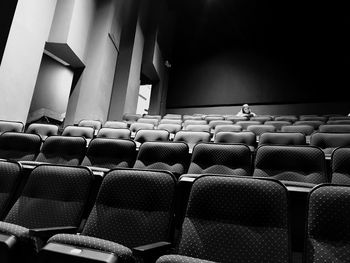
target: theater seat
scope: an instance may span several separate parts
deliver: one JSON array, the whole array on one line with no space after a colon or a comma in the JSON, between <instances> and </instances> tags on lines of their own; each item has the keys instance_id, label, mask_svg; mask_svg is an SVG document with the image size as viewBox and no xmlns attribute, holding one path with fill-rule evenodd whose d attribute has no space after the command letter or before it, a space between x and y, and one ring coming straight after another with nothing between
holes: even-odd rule
<instances>
[{"instance_id":1,"label":"theater seat","mask_svg":"<svg viewBox=\"0 0 350 263\"><path fill-rule=\"evenodd\" d=\"M170 134L168 131L164 130L143 130L141 129L136 132L134 140L139 143L141 144L147 141L161 141L165 142L170 140L169 139Z\"/></svg>"},{"instance_id":2,"label":"theater seat","mask_svg":"<svg viewBox=\"0 0 350 263\"><path fill-rule=\"evenodd\" d=\"M57 125L47 124L37 123L33 123L29 125L26 131L26 133L35 134L39 134L43 141L44 140L49 136L58 135L58 131L59 129Z\"/></svg>"},{"instance_id":3,"label":"theater seat","mask_svg":"<svg viewBox=\"0 0 350 263\"><path fill-rule=\"evenodd\" d=\"M66 126L63 131L62 134L62 136L70 136L79 137L77 136L83 137L89 142L90 140L94 138L94 134L95 132L93 128L92 127L88 127L70 126Z\"/></svg>"},{"instance_id":4,"label":"theater seat","mask_svg":"<svg viewBox=\"0 0 350 263\"><path fill-rule=\"evenodd\" d=\"M121 129L121 128L123 129L128 128L128 124L126 122L118 121L106 121L103 125L102 127L104 128L108 128Z\"/></svg>"},{"instance_id":5,"label":"theater seat","mask_svg":"<svg viewBox=\"0 0 350 263\"><path fill-rule=\"evenodd\" d=\"M27 181L21 194L3 221L0 222L0 254L2 263L13 262L36 262L36 255L49 237L56 233L77 231L79 227L86 209L90 194L94 184L95 178L89 169L82 167L70 167L47 165L40 165L31 172Z\"/></svg>"},{"instance_id":6,"label":"theater seat","mask_svg":"<svg viewBox=\"0 0 350 263\"><path fill-rule=\"evenodd\" d=\"M131 170L112 170L104 178L94 206L80 235L59 234L49 239L48 244L40 251L40 258L52 263L65 262L84 262L84 256L89 255L91 262L102 262L96 260L103 255L109 258L109 262L127 263L134 262L135 258L143 258L141 251L146 249L145 245L163 241L170 241L172 215L176 183L174 177L166 172ZM76 254L75 251L82 251ZM145 255L146 259L150 259Z\"/></svg>"},{"instance_id":7,"label":"theater seat","mask_svg":"<svg viewBox=\"0 0 350 263\"><path fill-rule=\"evenodd\" d=\"M100 129L96 137L98 138L102 138L119 139L130 139L131 135L131 131L129 129L125 128L103 128L101 129Z\"/></svg>"},{"instance_id":8,"label":"theater seat","mask_svg":"<svg viewBox=\"0 0 350 263\"><path fill-rule=\"evenodd\" d=\"M310 145L313 145L321 148L324 152L326 156L327 157L331 157L330 156L335 148L343 146L350 146L350 133L315 133L311 136L310 141Z\"/></svg>"},{"instance_id":9,"label":"theater seat","mask_svg":"<svg viewBox=\"0 0 350 263\"><path fill-rule=\"evenodd\" d=\"M326 125L321 125L319 128L319 132L330 133L350 133L350 125L348 124L339 125L333 124L324 124Z\"/></svg>"},{"instance_id":10,"label":"theater seat","mask_svg":"<svg viewBox=\"0 0 350 263\"><path fill-rule=\"evenodd\" d=\"M325 262L349 262L350 256L350 222L349 218L350 204L350 186L321 185L313 189L309 194L308 207L308 214L305 245L306 244L304 259L304 262L308 263Z\"/></svg>"},{"instance_id":11,"label":"theater seat","mask_svg":"<svg viewBox=\"0 0 350 263\"><path fill-rule=\"evenodd\" d=\"M259 141L258 145L306 145L306 137L304 134L300 133L283 133L274 132L270 133L265 133L261 135Z\"/></svg>"},{"instance_id":12,"label":"theater seat","mask_svg":"<svg viewBox=\"0 0 350 263\"><path fill-rule=\"evenodd\" d=\"M85 120L80 120L78 124L78 126L83 127L91 127L95 130L93 131L98 131L102 126L102 122L98 120L91 120L83 119Z\"/></svg>"},{"instance_id":13,"label":"theater seat","mask_svg":"<svg viewBox=\"0 0 350 263\"><path fill-rule=\"evenodd\" d=\"M350 185L350 148L348 147L337 147L333 152L331 158L331 165L332 177L331 182L335 184L337 184Z\"/></svg>"},{"instance_id":14,"label":"theater seat","mask_svg":"<svg viewBox=\"0 0 350 263\"><path fill-rule=\"evenodd\" d=\"M215 143L242 143L248 145L251 151L254 151L256 146L256 135L252 132L248 131L245 131L241 132L219 132L215 137Z\"/></svg>"},{"instance_id":15,"label":"theater seat","mask_svg":"<svg viewBox=\"0 0 350 263\"><path fill-rule=\"evenodd\" d=\"M13 160L20 161L34 161L39 153L42 142L40 136L36 134L32 134L13 132L6 132L0 135L0 158Z\"/></svg>"},{"instance_id":16,"label":"theater seat","mask_svg":"<svg viewBox=\"0 0 350 263\"><path fill-rule=\"evenodd\" d=\"M280 262L291 262L290 242L287 189L280 182L261 179L246 178L229 176L205 175L195 180L192 187L186 213L175 249L176 254L161 256L156 263L169 263L192 262L196 263L205 262L241 263Z\"/></svg>"},{"instance_id":17,"label":"theater seat","mask_svg":"<svg viewBox=\"0 0 350 263\"><path fill-rule=\"evenodd\" d=\"M276 131L280 131L282 127L287 125L291 125L292 123L288 121L267 121L263 124L267 125L271 125L275 126L276 130Z\"/></svg>"},{"instance_id":18,"label":"theater seat","mask_svg":"<svg viewBox=\"0 0 350 263\"><path fill-rule=\"evenodd\" d=\"M24 124L21 122L10 121L0 120L0 134L1 134L8 131L13 132L23 132L24 128Z\"/></svg>"},{"instance_id":19,"label":"theater seat","mask_svg":"<svg viewBox=\"0 0 350 263\"><path fill-rule=\"evenodd\" d=\"M187 131L200 132L210 132L211 130L210 126L206 124L201 124L203 125L197 124L190 124L185 127L186 132Z\"/></svg>"},{"instance_id":20,"label":"theater seat","mask_svg":"<svg viewBox=\"0 0 350 263\"><path fill-rule=\"evenodd\" d=\"M211 134L209 132L183 131L183 130L176 133L174 138L174 142L186 142L189 147L189 152L191 153L193 148L197 143L202 142L209 142L211 138Z\"/></svg>"}]
</instances>

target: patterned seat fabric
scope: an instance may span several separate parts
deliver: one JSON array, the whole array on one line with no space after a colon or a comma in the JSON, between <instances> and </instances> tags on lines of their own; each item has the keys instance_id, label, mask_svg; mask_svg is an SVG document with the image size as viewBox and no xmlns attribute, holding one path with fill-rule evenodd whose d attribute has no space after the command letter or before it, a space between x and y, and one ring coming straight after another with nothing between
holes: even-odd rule
<instances>
[{"instance_id":1,"label":"patterned seat fabric","mask_svg":"<svg viewBox=\"0 0 350 263\"><path fill-rule=\"evenodd\" d=\"M149 169L166 170L172 172L177 177L187 171L189 161L188 152L188 148L187 144L179 142L144 142L140 147L134 166L134 168L141 169Z\"/></svg>"},{"instance_id":2,"label":"patterned seat fabric","mask_svg":"<svg viewBox=\"0 0 350 263\"><path fill-rule=\"evenodd\" d=\"M323 185L312 190L309 197L307 226L306 249L305 258L307 263L316 262L349 262L350 256L350 223L349 219L350 215L350 188L346 186L337 186Z\"/></svg>"},{"instance_id":3,"label":"patterned seat fabric","mask_svg":"<svg viewBox=\"0 0 350 263\"><path fill-rule=\"evenodd\" d=\"M95 130L99 130L102 126L102 125L101 121L97 120L81 120L80 122L79 120L78 126L83 127L91 127Z\"/></svg>"},{"instance_id":4,"label":"patterned seat fabric","mask_svg":"<svg viewBox=\"0 0 350 263\"><path fill-rule=\"evenodd\" d=\"M131 135L131 131L129 129L125 128L101 128L98 133L96 137L98 138L102 138L119 139L130 139Z\"/></svg>"},{"instance_id":5,"label":"patterned seat fabric","mask_svg":"<svg viewBox=\"0 0 350 263\"><path fill-rule=\"evenodd\" d=\"M217 127L215 126L222 125L232 125L233 123L232 121L226 120L214 120L209 122L210 129L214 129Z\"/></svg>"},{"instance_id":6,"label":"patterned seat fabric","mask_svg":"<svg viewBox=\"0 0 350 263\"><path fill-rule=\"evenodd\" d=\"M47 124L35 123L31 123L33 124L30 124L26 131L26 133L36 134L40 135L43 140L44 140L49 136L58 135L58 129L59 129L57 125Z\"/></svg>"},{"instance_id":7,"label":"patterned seat fabric","mask_svg":"<svg viewBox=\"0 0 350 263\"><path fill-rule=\"evenodd\" d=\"M262 123L265 123L267 121L271 121L272 119L272 117L270 116L254 116L249 119L252 121L258 121Z\"/></svg>"},{"instance_id":8,"label":"patterned seat fabric","mask_svg":"<svg viewBox=\"0 0 350 263\"><path fill-rule=\"evenodd\" d=\"M241 144L220 144L200 143L195 146L193 151L192 156L191 162L187 173L192 174L202 174L206 173L219 174L237 175L244 176L251 175L251 152L248 146Z\"/></svg>"},{"instance_id":9,"label":"patterned seat fabric","mask_svg":"<svg viewBox=\"0 0 350 263\"><path fill-rule=\"evenodd\" d=\"M281 130L283 132L299 132L305 134L307 137L307 135L311 135L315 130L313 126L309 125L303 125L300 124L296 125L287 125L282 127Z\"/></svg>"},{"instance_id":10,"label":"patterned seat fabric","mask_svg":"<svg viewBox=\"0 0 350 263\"><path fill-rule=\"evenodd\" d=\"M260 137L263 133L270 132L275 132L276 130L275 126L271 125L267 125L264 124L260 125L251 125L247 127L247 130L252 132L258 137Z\"/></svg>"},{"instance_id":11,"label":"patterned seat fabric","mask_svg":"<svg viewBox=\"0 0 350 263\"><path fill-rule=\"evenodd\" d=\"M276 121L287 121L292 123L298 120L298 117L293 115L285 115L283 116L278 116L273 119Z\"/></svg>"},{"instance_id":12,"label":"patterned seat fabric","mask_svg":"<svg viewBox=\"0 0 350 263\"><path fill-rule=\"evenodd\" d=\"M138 132L137 131L142 129L145 130L147 129L150 130L154 129L154 124L148 123L135 122L130 125L130 131L134 133Z\"/></svg>"},{"instance_id":13,"label":"patterned seat fabric","mask_svg":"<svg viewBox=\"0 0 350 263\"><path fill-rule=\"evenodd\" d=\"M263 124L268 125L273 125L276 129L276 131L280 131L283 126L291 125L292 123L289 121L267 121Z\"/></svg>"},{"instance_id":14,"label":"patterned seat fabric","mask_svg":"<svg viewBox=\"0 0 350 263\"><path fill-rule=\"evenodd\" d=\"M321 125L319 128L319 132L330 133L350 133L350 125L345 125L347 124L342 125L338 125L334 124L335 125L328 124L324 124L326 125Z\"/></svg>"},{"instance_id":15,"label":"patterned seat fabric","mask_svg":"<svg viewBox=\"0 0 350 263\"><path fill-rule=\"evenodd\" d=\"M246 131L249 126L252 125L259 125L263 123L259 121L252 121L248 120L250 121L240 121L236 122L236 124L241 126L243 131Z\"/></svg>"},{"instance_id":16,"label":"patterned seat fabric","mask_svg":"<svg viewBox=\"0 0 350 263\"><path fill-rule=\"evenodd\" d=\"M311 136L310 141L310 145L314 145L320 147L325 153L326 154L331 154L334 149L338 147L345 146L350 146L350 133L315 133Z\"/></svg>"},{"instance_id":17,"label":"patterned seat fabric","mask_svg":"<svg viewBox=\"0 0 350 263\"><path fill-rule=\"evenodd\" d=\"M193 184L187 209L176 251L179 255L161 257L157 262L207 262L203 260L218 262L243 262L286 262L290 259L287 190L283 185L275 181L227 176L208 176L199 177ZM193 257L201 260L191 261L189 257Z\"/></svg>"},{"instance_id":18,"label":"patterned seat fabric","mask_svg":"<svg viewBox=\"0 0 350 263\"><path fill-rule=\"evenodd\" d=\"M156 242L169 240L170 228L173 212L173 203L175 192L176 182L174 177L167 172L163 172L132 170L113 170L107 174L103 180L97 199L80 236L70 235L57 235L51 238L49 242L65 244L86 247L98 250L113 252L118 256L118 262L132 262L131 248Z\"/></svg>"},{"instance_id":19,"label":"patterned seat fabric","mask_svg":"<svg viewBox=\"0 0 350 263\"><path fill-rule=\"evenodd\" d=\"M271 145L306 145L306 137L304 134L300 133L265 133L260 136L259 145L259 146L264 144Z\"/></svg>"},{"instance_id":20,"label":"patterned seat fabric","mask_svg":"<svg viewBox=\"0 0 350 263\"><path fill-rule=\"evenodd\" d=\"M220 132L240 132L242 131L242 127L239 125L231 124L233 125L217 125L215 128L214 133L215 135Z\"/></svg>"},{"instance_id":21,"label":"patterned seat fabric","mask_svg":"<svg viewBox=\"0 0 350 263\"><path fill-rule=\"evenodd\" d=\"M169 132L170 133L174 134L181 130L181 124L162 123L158 125L158 129L163 130L165 130Z\"/></svg>"},{"instance_id":22,"label":"patterned seat fabric","mask_svg":"<svg viewBox=\"0 0 350 263\"><path fill-rule=\"evenodd\" d=\"M331 160L332 174L332 178L331 182L335 184L345 184L350 185L350 148L344 147L339 147L334 150L332 154Z\"/></svg>"},{"instance_id":23,"label":"patterned seat fabric","mask_svg":"<svg viewBox=\"0 0 350 263\"><path fill-rule=\"evenodd\" d=\"M12 202L12 199L18 186L21 179L21 171L22 171L21 167L17 162L0 161L0 220L2 220L7 213L8 209L9 209Z\"/></svg>"},{"instance_id":24,"label":"patterned seat fabric","mask_svg":"<svg viewBox=\"0 0 350 263\"><path fill-rule=\"evenodd\" d=\"M306 121L299 120L299 121L294 122L294 125L309 125L313 127L315 129L313 130L318 130L319 126L325 123L322 121L317 120L311 121L313 120L308 121L304 120Z\"/></svg>"},{"instance_id":25,"label":"patterned seat fabric","mask_svg":"<svg viewBox=\"0 0 350 263\"><path fill-rule=\"evenodd\" d=\"M253 175L255 177L271 177L280 180L311 183L317 184L328 182L326 170L325 156L323 152L320 148L306 145L307 146L287 146L263 145L258 147L255 160L255 167Z\"/></svg>"},{"instance_id":26,"label":"patterned seat fabric","mask_svg":"<svg viewBox=\"0 0 350 263\"><path fill-rule=\"evenodd\" d=\"M211 136L209 132L205 132L185 131L179 131L179 132L175 134L174 141L177 142L183 142L187 143L190 149L194 149L193 148L197 143L204 142L209 142L211 138Z\"/></svg>"},{"instance_id":27,"label":"patterned seat fabric","mask_svg":"<svg viewBox=\"0 0 350 263\"><path fill-rule=\"evenodd\" d=\"M40 165L31 172L23 190L21 194L5 218L0 224L0 233L17 236L16 237L25 244L38 251L45 241L30 235L29 229L69 226L79 227L82 217L85 212L86 205L94 182L94 177L90 170L82 167L70 167L47 165Z\"/></svg>"},{"instance_id":28,"label":"patterned seat fabric","mask_svg":"<svg viewBox=\"0 0 350 263\"><path fill-rule=\"evenodd\" d=\"M39 153L42 142L41 137L36 134L30 134L14 132L6 132L0 135L0 158L13 160L20 161L34 161Z\"/></svg>"},{"instance_id":29,"label":"patterned seat fabric","mask_svg":"<svg viewBox=\"0 0 350 263\"><path fill-rule=\"evenodd\" d=\"M175 255L167 255L160 257L157 261L157 263L214 263L213 261L209 261L201 259L191 257Z\"/></svg>"},{"instance_id":30,"label":"patterned seat fabric","mask_svg":"<svg viewBox=\"0 0 350 263\"><path fill-rule=\"evenodd\" d=\"M140 143L143 143L149 141L162 141L164 142L169 141L169 137L170 135L168 131L164 130L138 130L136 134L134 140Z\"/></svg>"},{"instance_id":31,"label":"patterned seat fabric","mask_svg":"<svg viewBox=\"0 0 350 263\"><path fill-rule=\"evenodd\" d=\"M329 120L328 119L327 124L334 125L348 125L350 124L350 120L349 118L347 119L333 120Z\"/></svg>"},{"instance_id":32,"label":"patterned seat fabric","mask_svg":"<svg viewBox=\"0 0 350 263\"><path fill-rule=\"evenodd\" d=\"M128 128L128 124L126 122L118 121L106 121L103 126L103 128L107 128L122 129Z\"/></svg>"},{"instance_id":33,"label":"patterned seat fabric","mask_svg":"<svg viewBox=\"0 0 350 263\"><path fill-rule=\"evenodd\" d=\"M4 133L5 132L22 132L24 128L24 124L21 122L16 122L10 121L0 120L0 134Z\"/></svg>"},{"instance_id":34,"label":"patterned seat fabric","mask_svg":"<svg viewBox=\"0 0 350 263\"><path fill-rule=\"evenodd\" d=\"M92 139L94 136L94 129L91 127L86 127L72 126L68 126L66 127L65 127L62 133L62 136L79 136L83 137L87 139Z\"/></svg>"},{"instance_id":35,"label":"patterned seat fabric","mask_svg":"<svg viewBox=\"0 0 350 263\"><path fill-rule=\"evenodd\" d=\"M86 140L82 137L77 137L55 136L49 136L45 141L42 146L41 150L35 161L40 162L44 162L57 164L72 165L79 165L82 161L85 156L86 148Z\"/></svg>"},{"instance_id":36,"label":"patterned seat fabric","mask_svg":"<svg viewBox=\"0 0 350 263\"><path fill-rule=\"evenodd\" d=\"M119 167L132 167L135 161L136 155L136 145L133 141L129 140L108 139L104 138L94 138L90 143L85 157L81 165L88 166L93 166L107 168L111 169Z\"/></svg>"},{"instance_id":37,"label":"patterned seat fabric","mask_svg":"<svg viewBox=\"0 0 350 263\"><path fill-rule=\"evenodd\" d=\"M254 150L256 145L256 135L252 132L248 131L244 131L242 132L220 132L216 135L215 139L215 143L242 143L248 145L251 150Z\"/></svg>"},{"instance_id":38,"label":"patterned seat fabric","mask_svg":"<svg viewBox=\"0 0 350 263\"><path fill-rule=\"evenodd\" d=\"M187 131L202 132L210 132L211 129L209 125L205 124L202 125L198 124L190 124L185 127L186 132Z\"/></svg>"}]
</instances>

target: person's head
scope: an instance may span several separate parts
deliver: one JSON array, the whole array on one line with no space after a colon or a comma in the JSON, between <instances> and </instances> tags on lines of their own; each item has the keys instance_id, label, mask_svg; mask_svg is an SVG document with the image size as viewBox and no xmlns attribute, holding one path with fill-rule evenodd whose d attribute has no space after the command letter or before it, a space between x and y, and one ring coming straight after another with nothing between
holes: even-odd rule
<instances>
[{"instance_id":1,"label":"person's head","mask_svg":"<svg viewBox=\"0 0 350 263\"><path fill-rule=\"evenodd\" d=\"M244 104L242 107L242 112L247 114L251 113L251 112L250 108L248 104Z\"/></svg>"}]
</instances>

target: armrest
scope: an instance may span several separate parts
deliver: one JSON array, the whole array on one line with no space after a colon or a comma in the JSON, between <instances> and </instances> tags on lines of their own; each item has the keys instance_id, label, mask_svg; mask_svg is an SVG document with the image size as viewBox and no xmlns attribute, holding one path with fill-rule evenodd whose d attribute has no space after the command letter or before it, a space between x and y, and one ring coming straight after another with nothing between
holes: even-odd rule
<instances>
[{"instance_id":1,"label":"armrest","mask_svg":"<svg viewBox=\"0 0 350 263\"><path fill-rule=\"evenodd\" d=\"M149 244L133 248L132 251L133 249L134 254L143 258L147 257L161 254L172 247L172 244L168 242L158 242L150 244Z\"/></svg>"},{"instance_id":2,"label":"armrest","mask_svg":"<svg viewBox=\"0 0 350 263\"><path fill-rule=\"evenodd\" d=\"M29 234L36 237L43 238L48 238L56 234L65 233L69 233L71 234L76 233L78 228L73 226L63 226L61 227L42 228L31 229L29 230Z\"/></svg>"},{"instance_id":3,"label":"armrest","mask_svg":"<svg viewBox=\"0 0 350 263\"><path fill-rule=\"evenodd\" d=\"M0 250L1 252L2 248L10 249L15 245L16 241L16 237L12 235L2 234L0 232Z\"/></svg>"}]
</instances>

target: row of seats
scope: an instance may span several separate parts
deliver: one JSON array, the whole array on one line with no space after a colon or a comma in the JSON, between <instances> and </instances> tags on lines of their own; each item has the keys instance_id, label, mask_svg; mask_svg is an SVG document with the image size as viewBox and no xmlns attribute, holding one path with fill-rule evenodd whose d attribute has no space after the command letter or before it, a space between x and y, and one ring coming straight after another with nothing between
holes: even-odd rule
<instances>
[{"instance_id":1,"label":"row of seats","mask_svg":"<svg viewBox=\"0 0 350 263\"><path fill-rule=\"evenodd\" d=\"M87 149L84 137L49 136L42 145L39 135L6 132L0 136L0 158L19 161L41 163L51 163L67 165L80 165L110 169L118 167L123 167L143 169L159 169L171 171L178 177L183 174L198 174L205 173L234 174L244 176L260 176L273 177L280 180L294 181L310 183L339 182L338 175L334 174L336 170L336 163L348 161L349 148L343 147L335 147L329 157L333 170L333 174L327 173L326 155L324 150L318 147L310 145L260 145L254 153L247 144L197 143L190 156L188 144L183 142L143 142L137 153L135 141L99 138L92 139ZM341 182L346 184L350 180L349 175L344 175Z\"/></svg>"},{"instance_id":2,"label":"row of seats","mask_svg":"<svg viewBox=\"0 0 350 263\"><path fill-rule=\"evenodd\" d=\"M2 263L17 262L33 263L38 262L127 262L153 262L162 263L237 262L292 262L291 229L289 190L280 182L272 179L204 174L194 180L182 209L178 209L183 197L178 184L172 174L165 171L155 171L116 169L109 171L100 182L87 167L80 167L49 165L40 165L33 169L26 179L22 177L21 165L15 162L0 162L2 195L0 202L1 213L0 230L0 257ZM308 195L307 220L303 234L305 246L304 255L305 262L347 262L350 257L350 248L348 242L350 224L348 218L350 207L350 187L324 184L313 188Z\"/></svg>"}]
</instances>

